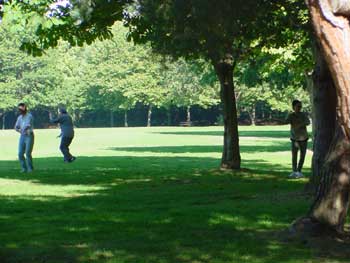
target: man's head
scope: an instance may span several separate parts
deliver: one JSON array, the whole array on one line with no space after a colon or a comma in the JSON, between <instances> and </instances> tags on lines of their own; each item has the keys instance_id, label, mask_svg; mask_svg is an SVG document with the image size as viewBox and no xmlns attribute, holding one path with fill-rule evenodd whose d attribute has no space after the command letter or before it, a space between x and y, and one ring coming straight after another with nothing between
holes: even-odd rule
<instances>
[{"instance_id":1,"label":"man's head","mask_svg":"<svg viewBox=\"0 0 350 263\"><path fill-rule=\"evenodd\" d=\"M60 107L59 109L59 113L62 114L67 114L67 112L65 108L64 107Z\"/></svg>"},{"instance_id":2,"label":"man's head","mask_svg":"<svg viewBox=\"0 0 350 263\"><path fill-rule=\"evenodd\" d=\"M299 112L301 111L302 105L301 101L297 100L294 100L292 103L293 110L298 113Z\"/></svg>"},{"instance_id":3,"label":"man's head","mask_svg":"<svg viewBox=\"0 0 350 263\"><path fill-rule=\"evenodd\" d=\"M18 109L20 113L20 114L25 115L27 112L27 107L25 103L19 103L18 105Z\"/></svg>"}]
</instances>

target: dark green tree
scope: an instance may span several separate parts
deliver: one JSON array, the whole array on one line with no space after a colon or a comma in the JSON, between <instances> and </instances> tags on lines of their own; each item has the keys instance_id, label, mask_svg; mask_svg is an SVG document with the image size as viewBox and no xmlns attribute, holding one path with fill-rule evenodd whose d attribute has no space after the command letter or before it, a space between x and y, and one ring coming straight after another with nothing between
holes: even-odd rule
<instances>
[{"instance_id":1,"label":"dark green tree","mask_svg":"<svg viewBox=\"0 0 350 263\"><path fill-rule=\"evenodd\" d=\"M135 42L141 43L149 41L156 52L163 54L190 59L201 57L208 61L213 65L221 86L221 99L223 107L224 124L225 128L224 135L224 146L221 167L231 169L240 169L241 163L237 123L237 115L233 76L234 69L238 62L245 57L250 56L258 49L265 45L267 41L276 44L281 44L288 33L283 26L289 24L286 8L297 7L293 12L298 14L300 7L296 1L284 1L278 4L268 1L230 1L222 0L216 1L204 0L200 1L192 0L187 1L179 0L156 1L152 0L140 0L128 15L127 19L131 34ZM276 27L283 29L276 34Z\"/></svg>"}]
</instances>

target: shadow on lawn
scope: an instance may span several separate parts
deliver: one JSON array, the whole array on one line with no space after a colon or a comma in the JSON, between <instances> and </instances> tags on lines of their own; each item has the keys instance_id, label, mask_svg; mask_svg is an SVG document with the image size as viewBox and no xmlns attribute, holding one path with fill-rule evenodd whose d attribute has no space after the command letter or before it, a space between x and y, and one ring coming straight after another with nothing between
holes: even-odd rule
<instances>
[{"instance_id":1,"label":"shadow on lawn","mask_svg":"<svg viewBox=\"0 0 350 263\"><path fill-rule=\"evenodd\" d=\"M144 152L165 153L212 153L214 152L221 153L223 147L218 145L204 145L200 146L196 145L186 145L182 146L167 146L133 147L116 147L108 148L108 150L122 151L131 152ZM278 142L274 141L272 145L244 145L240 146L241 153L254 153L273 152L290 151L290 141L281 142L277 141Z\"/></svg>"},{"instance_id":2,"label":"shadow on lawn","mask_svg":"<svg viewBox=\"0 0 350 263\"><path fill-rule=\"evenodd\" d=\"M242 137L259 137L280 138L289 138L290 134L290 132L285 130L281 131L280 130L276 131L268 131L264 130L260 131L258 130L254 130L256 131L239 131L239 136ZM154 132L152 133L171 135L192 135L213 136L223 136L223 131L181 131L177 132Z\"/></svg>"},{"instance_id":3,"label":"shadow on lawn","mask_svg":"<svg viewBox=\"0 0 350 263\"><path fill-rule=\"evenodd\" d=\"M239 131L239 136L242 137L256 137L277 138L284 138L288 140L290 136L290 131L282 130L271 131L261 130L253 130L251 131ZM169 135L190 135L211 136L223 136L223 131L181 131L177 132L151 132L153 133ZM310 132L309 134L310 138L312 137Z\"/></svg>"},{"instance_id":4,"label":"shadow on lawn","mask_svg":"<svg viewBox=\"0 0 350 263\"><path fill-rule=\"evenodd\" d=\"M105 262L109 260L116 262L241 262L311 262L310 250L299 243L287 244L280 242L275 231L288 225L291 221L305 212L308 206L303 197L295 194L303 188L303 182L286 180L284 175L288 168L278 165L272 165L261 160L244 161L247 167L254 167L254 170L235 173L221 172L217 170L218 160L213 158L175 157L82 157L70 165L63 165L60 158L46 158L34 160L38 171L29 175L20 175L17 171L18 162L0 162L0 180L32 181L39 185L69 186L74 185L94 185L102 188L90 192L90 196L76 194L66 198L51 196L29 196L24 193L17 196L0 196L0 224L3 230L0 234L0 254L1 262Z\"/></svg>"}]
</instances>

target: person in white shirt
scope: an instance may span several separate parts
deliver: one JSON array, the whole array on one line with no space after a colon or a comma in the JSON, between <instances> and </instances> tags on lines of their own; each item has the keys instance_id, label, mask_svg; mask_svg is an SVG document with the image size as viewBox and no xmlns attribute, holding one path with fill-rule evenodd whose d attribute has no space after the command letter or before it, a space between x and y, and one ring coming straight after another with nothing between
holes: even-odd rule
<instances>
[{"instance_id":1,"label":"person in white shirt","mask_svg":"<svg viewBox=\"0 0 350 263\"><path fill-rule=\"evenodd\" d=\"M18 109L20 114L17 119L15 126L15 130L20 134L18 149L18 156L20 163L21 167L21 171L24 173L28 172L32 172L34 168L33 167L32 152L34 144L33 119L34 121L32 114L28 112L27 107L24 103L18 103Z\"/></svg>"}]
</instances>

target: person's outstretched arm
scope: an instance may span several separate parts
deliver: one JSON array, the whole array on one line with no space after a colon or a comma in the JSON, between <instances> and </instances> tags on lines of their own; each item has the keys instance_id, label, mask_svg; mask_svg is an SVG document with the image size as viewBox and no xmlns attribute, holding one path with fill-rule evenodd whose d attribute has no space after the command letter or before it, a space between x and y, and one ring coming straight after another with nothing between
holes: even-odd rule
<instances>
[{"instance_id":1,"label":"person's outstretched arm","mask_svg":"<svg viewBox=\"0 0 350 263\"><path fill-rule=\"evenodd\" d=\"M289 113L284 121L284 124L290 124L291 122L291 114Z\"/></svg>"},{"instance_id":2,"label":"person's outstretched arm","mask_svg":"<svg viewBox=\"0 0 350 263\"><path fill-rule=\"evenodd\" d=\"M53 116L51 112L49 112L49 120L50 118L49 122L52 124L56 124L60 123L60 117L53 118Z\"/></svg>"}]
</instances>

